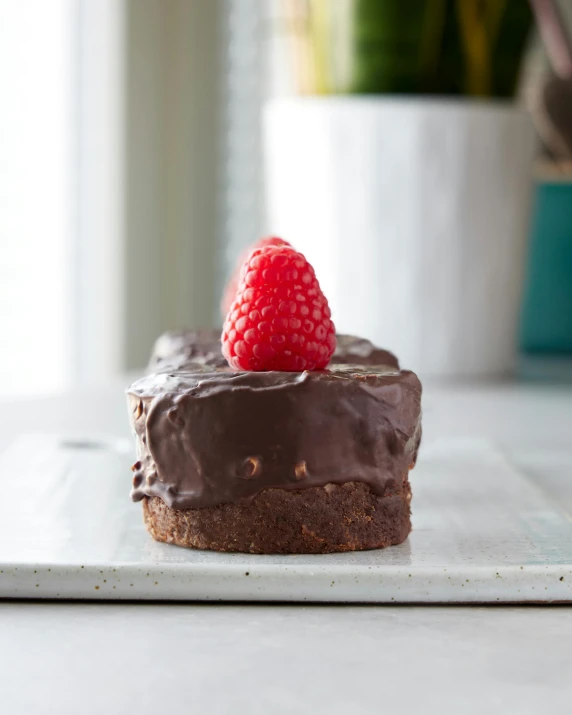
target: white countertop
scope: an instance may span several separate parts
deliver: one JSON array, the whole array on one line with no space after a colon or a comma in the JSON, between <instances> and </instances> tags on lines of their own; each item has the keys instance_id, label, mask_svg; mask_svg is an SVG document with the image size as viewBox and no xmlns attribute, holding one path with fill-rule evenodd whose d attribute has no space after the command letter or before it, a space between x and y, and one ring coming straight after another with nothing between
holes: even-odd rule
<instances>
[{"instance_id":1,"label":"white countertop","mask_svg":"<svg viewBox=\"0 0 572 715\"><path fill-rule=\"evenodd\" d=\"M67 715L204 713L210 715L278 715L303 714L354 715L453 713L459 715L570 713L572 657L572 609L560 607L496 608L444 608L344 606L97 605L40 603L28 604L0 604L2 712L8 715L33 714Z\"/></svg>"},{"instance_id":2,"label":"white countertop","mask_svg":"<svg viewBox=\"0 0 572 715\"><path fill-rule=\"evenodd\" d=\"M151 604L104 604L1 601L0 607L0 677L2 712L12 715L32 713L163 713L193 710L215 714L302 713L434 713L536 713L543 710L568 712L572 698L572 607L434 607ZM568 458L572 421L572 390L555 387L484 386L427 388L424 406L424 434L427 441L444 435L489 437L515 454L528 474L550 489L553 497L572 509L572 472ZM120 382L103 389L0 407L1 448L21 433L44 429L53 432L129 435Z\"/></svg>"}]
</instances>

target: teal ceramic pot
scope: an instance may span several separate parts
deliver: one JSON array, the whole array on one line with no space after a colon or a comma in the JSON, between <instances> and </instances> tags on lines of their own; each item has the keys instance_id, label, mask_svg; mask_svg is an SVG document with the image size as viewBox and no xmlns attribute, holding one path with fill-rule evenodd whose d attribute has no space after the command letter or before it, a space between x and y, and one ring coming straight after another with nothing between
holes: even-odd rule
<instances>
[{"instance_id":1,"label":"teal ceramic pot","mask_svg":"<svg viewBox=\"0 0 572 715\"><path fill-rule=\"evenodd\" d=\"M567 180L541 180L536 183L535 203L530 240L530 247L521 325L521 349L526 353L559 355L572 354L572 177Z\"/></svg>"}]
</instances>

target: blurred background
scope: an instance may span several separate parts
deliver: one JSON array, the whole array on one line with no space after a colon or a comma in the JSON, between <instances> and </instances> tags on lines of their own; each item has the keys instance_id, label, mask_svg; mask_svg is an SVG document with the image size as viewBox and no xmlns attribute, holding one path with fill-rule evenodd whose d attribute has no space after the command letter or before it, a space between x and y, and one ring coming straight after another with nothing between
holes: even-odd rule
<instances>
[{"instance_id":1,"label":"blurred background","mask_svg":"<svg viewBox=\"0 0 572 715\"><path fill-rule=\"evenodd\" d=\"M572 2L497 0L0 0L0 340L1 396L36 395L102 382L146 364L155 337L171 327L218 327L220 294L240 252L268 232L286 237L313 262L341 331L361 334L398 353L403 364L430 378L490 378L508 374L553 381L569 379L572 348L572 52Z\"/></svg>"}]
</instances>

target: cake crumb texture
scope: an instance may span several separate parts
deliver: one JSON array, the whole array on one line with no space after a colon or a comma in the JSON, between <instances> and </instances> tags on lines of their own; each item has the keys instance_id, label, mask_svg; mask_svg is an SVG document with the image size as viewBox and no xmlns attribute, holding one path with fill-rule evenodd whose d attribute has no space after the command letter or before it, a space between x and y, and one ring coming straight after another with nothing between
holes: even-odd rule
<instances>
[{"instance_id":1,"label":"cake crumb texture","mask_svg":"<svg viewBox=\"0 0 572 715\"><path fill-rule=\"evenodd\" d=\"M143 502L144 521L149 532L155 540L190 548L261 554L306 554L343 552L381 548L403 542L411 531L410 511L411 493L408 474L404 474L401 484L395 484L379 497L366 482L349 482L297 490L267 489L251 499L197 509L172 509L158 497L144 497Z\"/></svg>"}]
</instances>

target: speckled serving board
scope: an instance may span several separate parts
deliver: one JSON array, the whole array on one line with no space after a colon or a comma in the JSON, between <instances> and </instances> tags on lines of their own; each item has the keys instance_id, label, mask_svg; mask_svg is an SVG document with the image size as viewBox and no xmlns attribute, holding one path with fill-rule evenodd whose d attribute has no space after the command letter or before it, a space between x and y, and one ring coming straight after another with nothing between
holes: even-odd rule
<instances>
[{"instance_id":1,"label":"speckled serving board","mask_svg":"<svg viewBox=\"0 0 572 715\"><path fill-rule=\"evenodd\" d=\"M404 544L383 550L321 556L260 556L187 550L154 542L143 529L140 504L131 503L128 496L131 479L132 445L107 439L71 440L60 437L32 436L21 440L0 456L0 597L21 598L286 601L406 603L572 602L572 518L489 443L477 440L451 441L422 446L420 461L412 474L414 531Z\"/></svg>"}]
</instances>

